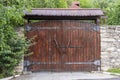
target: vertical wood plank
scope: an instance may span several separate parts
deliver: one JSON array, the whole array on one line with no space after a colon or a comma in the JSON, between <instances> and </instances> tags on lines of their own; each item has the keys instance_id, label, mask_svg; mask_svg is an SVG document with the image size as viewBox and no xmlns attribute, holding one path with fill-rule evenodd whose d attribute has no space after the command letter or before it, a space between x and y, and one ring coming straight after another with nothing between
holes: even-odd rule
<instances>
[{"instance_id":1,"label":"vertical wood plank","mask_svg":"<svg viewBox=\"0 0 120 80\"><path fill-rule=\"evenodd\" d=\"M88 71L97 70L97 66L96 66L93 64L80 64L78 63L92 62L100 59L100 31L95 32L97 31L92 30L94 26L94 24L85 22L73 21L64 21L58 20L60 21L44 21L37 23L31 24L31 27L32 25L34 29L38 29L26 33L27 38L31 38L35 35L37 35L37 37L34 41L38 42L37 43L37 44L29 48L34 52L34 54L26 58L27 59L32 62L40 62L40 64L37 64L37 63L30 66L30 70L35 71L74 71ZM66 63L70 63L71 64L66 64ZM69 41L69 45L68 47L68 43Z\"/></svg>"}]
</instances>

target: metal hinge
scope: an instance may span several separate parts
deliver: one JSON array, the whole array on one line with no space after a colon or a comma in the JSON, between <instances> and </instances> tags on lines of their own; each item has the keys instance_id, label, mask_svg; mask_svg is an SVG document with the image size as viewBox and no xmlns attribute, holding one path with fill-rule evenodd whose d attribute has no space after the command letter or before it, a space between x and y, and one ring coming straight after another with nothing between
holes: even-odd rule
<instances>
[{"instance_id":1,"label":"metal hinge","mask_svg":"<svg viewBox=\"0 0 120 80\"><path fill-rule=\"evenodd\" d=\"M31 27L27 25L25 28L25 31L30 31L32 28Z\"/></svg>"},{"instance_id":2,"label":"metal hinge","mask_svg":"<svg viewBox=\"0 0 120 80\"><path fill-rule=\"evenodd\" d=\"M24 66L30 66L31 64L29 60L25 60L24 62Z\"/></svg>"},{"instance_id":3,"label":"metal hinge","mask_svg":"<svg viewBox=\"0 0 120 80\"><path fill-rule=\"evenodd\" d=\"M99 60L95 60L94 63L94 65L99 66L101 65L101 61Z\"/></svg>"}]
</instances>

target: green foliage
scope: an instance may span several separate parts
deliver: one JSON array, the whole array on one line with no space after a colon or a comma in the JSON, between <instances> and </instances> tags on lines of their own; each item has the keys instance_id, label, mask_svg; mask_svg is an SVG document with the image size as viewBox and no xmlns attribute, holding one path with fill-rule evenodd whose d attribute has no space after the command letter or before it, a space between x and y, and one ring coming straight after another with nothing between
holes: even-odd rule
<instances>
[{"instance_id":1,"label":"green foliage","mask_svg":"<svg viewBox=\"0 0 120 80\"><path fill-rule=\"evenodd\" d=\"M85 8L92 8L93 6L93 1L91 0L78 0L80 3L80 7Z\"/></svg>"},{"instance_id":2,"label":"green foliage","mask_svg":"<svg viewBox=\"0 0 120 80\"><path fill-rule=\"evenodd\" d=\"M119 73L120 75L120 68L115 68L113 69L109 69L108 72L115 73Z\"/></svg>"},{"instance_id":3,"label":"green foliage","mask_svg":"<svg viewBox=\"0 0 120 80\"><path fill-rule=\"evenodd\" d=\"M29 3L32 7L37 8L66 8L67 6L67 2L64 0L30 0Z\"/></svg>"},{"instance_id":4,"label":"green foliage","mask_svg":"<svg viewBox=\"0 0 120 80\"><path fill-rule=\"evenodd\" d=\"M24 0L23 1L22 3L20 0L3 0L1 1L0 2L0 74L4 77L12 75L14 71L14 68L18 65L22 58L24 53L27 51L29 44L28 46L28 41L23 37L24 38L18 37L18 36L14 29L14 27L20 26L23 25L23 21L24 22L22 17L23 15L23 11L25 8L24 4L21 4L26 1Z\"/></svg>"},{"instance_id":5,"label":"green foliage","mask_svg":"<svg viewBox=\"0 0 120 80\"><path fill-rule=\"evenodd\" d=\"M94 3L93 2L94 7L103 9L103 10L107 8L109 5L109 1L107 0L95 0L93 1Z\"/></svg>"},{"instance_id":6,"label":"green foliage","mask_svg":"<svg viewBox=\"0 0 120 80\"><path fill-rule=\"evenodd\" d=\"M111 6L111 7L108 11L107 16L108 14L108 24L113 25L120 25L120 2L119 0L116 4L112 5Z\"/></svg>"},{"instance_id":7,"label":"green foliage","mask_svg":"<svg viewBox=\"0 0 120 80\"><path fill-rule=\"evenodd\" d=\"M93 3L94 7L99 8L100 8L105 11L106 14L104 14L108 17L107 20L107 24L112 25L119 25L120 23L120 8L119 4L120 6L120 1L118 0L93 0Z\"/></svg>"}]
</instances>

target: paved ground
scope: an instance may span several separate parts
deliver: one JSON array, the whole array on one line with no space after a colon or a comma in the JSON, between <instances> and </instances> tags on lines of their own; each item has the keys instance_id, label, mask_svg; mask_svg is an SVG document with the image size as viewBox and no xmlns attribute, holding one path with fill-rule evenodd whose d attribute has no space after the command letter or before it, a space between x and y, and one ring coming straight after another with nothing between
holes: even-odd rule
<instances>
[{"instance_id":1,"label":"paved ground","mask_svg":"<svg viewBox=\"0 0 120 80\"><path fill-rule=\"evenodd\" d=\"M107 74L99 73L95 73L81 72L71 72L73 73L69 72L63 72L65 73L61 72L60 73L52 72L40 72L38 73L33 73L25 75L22 75L16 78L12 79L13 80L120 80L120 77Z\"/></svg>"}]
</instances>

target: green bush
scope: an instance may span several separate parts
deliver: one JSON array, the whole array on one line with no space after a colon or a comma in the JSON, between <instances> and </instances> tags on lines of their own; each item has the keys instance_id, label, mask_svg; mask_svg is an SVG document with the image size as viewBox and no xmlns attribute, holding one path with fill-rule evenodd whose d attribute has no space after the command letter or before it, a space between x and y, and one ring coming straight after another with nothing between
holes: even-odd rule
<instances>
[{"instance_id":1,"label":"green bush","mask_svg":"<svg viewBox=\"0 0 120 80\"><path fill-rule=\"evenodd\" d=\"M24 54L27 50L29 46L29 43L24 39L14 38L10 38L12 39L8 39L7 44L6 44L1 48L0 49L0 73L2 73L4 77L8 76L13 75L14 71L14 68L19 64L22 59Z\"/></svg>"},{"instance_id":2,"label":"green bush","mask_svg":"<svg viewBox=\"0 0 120 80\"><path fill-rule=\"evenodd\" d=\"M0 78L13 75L14 71L14 68L18 65L22 58L24 54L27 50L29 46L29 42L23 37L19 37L14 29L14 28L18 26L22 26L23 25L23 21L24 21L22 17L23 15L23 11L25 8L24 3L23 5L23 1L25 3L26 0L20 1L22 0L0 0Z\"/></svg>"}]
</instances>

